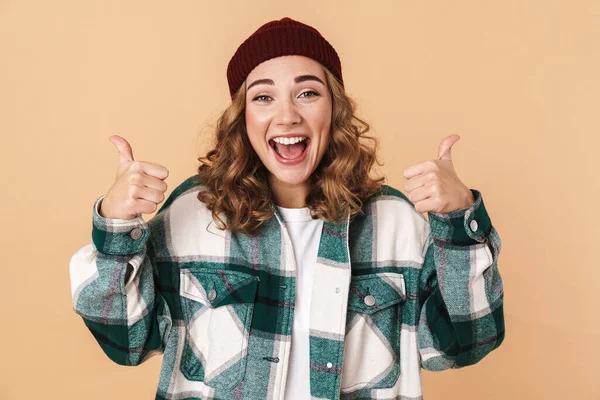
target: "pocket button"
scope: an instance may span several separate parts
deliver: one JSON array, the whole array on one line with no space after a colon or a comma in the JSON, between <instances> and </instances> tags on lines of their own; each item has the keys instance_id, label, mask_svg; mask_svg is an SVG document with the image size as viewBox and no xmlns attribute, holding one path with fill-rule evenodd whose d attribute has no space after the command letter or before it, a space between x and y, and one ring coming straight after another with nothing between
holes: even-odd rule
<instances>
[{"instance_id":1,"label":"pocket button","mask_svg":"<svg viewBox=\"0 0 600 400\"><path fill-rule=\"evenodd\" d=\"M212 301L216 298L216 292L213 288L213 290L210 290L208 294L208 298L211 302Z\"/></svg>"},{"instance_id":2,"label":"pocket button","mask_svg":"<svg viewBox=\"0 0 600 400\"><path fill-rule=\"evenodd\" d=\"M375 304L375 300L374 296L370 295L366 295L364 299L364 303L368 306L373 306Z\"/></svg>"},{"instance_id":3,"label":"pocket button","mask_svg":"<svg viewBox=\"0 0 600 400\"><path fill-rule=\"evenodd\" d=\"M142 235L142 230L139 228L134 228L130 233L130 237L135 240L139 239Z\"/></svg>"},{"instance_id":4,"label":"pocket button","mask_svg":"<svg viewBox=\"0 0 600 400\"><path fill-rule=\"evenodd\" d=\"M476 220L472 220L469 225L470 225L470 229L474 232L476 232L478 228L478 224Z\"/></svg>"}]
</instances>

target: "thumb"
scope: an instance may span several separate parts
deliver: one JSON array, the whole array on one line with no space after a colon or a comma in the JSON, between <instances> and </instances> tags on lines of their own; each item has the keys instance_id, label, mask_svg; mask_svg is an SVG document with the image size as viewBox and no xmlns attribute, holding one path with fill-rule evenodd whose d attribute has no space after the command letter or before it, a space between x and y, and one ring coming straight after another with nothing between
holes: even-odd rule
<instances>
[{"instance_id":1,"label":"thumb","mask_svg":"<svg viewBox=\"0 0 600 400\"><path fill-rule=\"evenodd\" d=\"M118 161L121 163L134 161L132 150L130 144L123 138L117 135L114 135L109 138L109 140L117 149L119 153L120 160Z\"/></svg>"},{"instance_id":2,"label":"thumb","mask_svg":"<svg viewBox=\"0 0 600 400\"><path fill-rule=\"evenodd\" d=\"M449 136L448 136L442 140L439 146L438 153L438 160L442 159L443 160L447 160L452 161L451 154L451 149L454 144L460 139L460 135L454 134Z\"/></svg>"}]
</instances>

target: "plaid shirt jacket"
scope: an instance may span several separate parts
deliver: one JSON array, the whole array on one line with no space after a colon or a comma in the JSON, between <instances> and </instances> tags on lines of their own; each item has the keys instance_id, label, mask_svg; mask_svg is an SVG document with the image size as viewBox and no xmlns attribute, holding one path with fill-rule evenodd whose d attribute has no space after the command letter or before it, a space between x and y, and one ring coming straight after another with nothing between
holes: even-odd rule
<instances>
[{"instance_id":1,"label":"plaid shirt jacket","mask_svg":"<svg viewBox=\"0 0 600 400\"><path fill-rule=\"evenodd\" d=\"M204 190L197 174L179 184L153 218L146 223L141 216L133 220L105 219L98 212L103 195L95 201L93 209L92 241L73 254L70 263L71 291L74 308L105 353L116 364L134 366L159 353L164 355L155 399L283 399L289 362L295 298L295 260L289 235L274 203L275 217L268 220L257 237L218 230L206 206L197 199L198 190ZM429 222L400 191L384 184L381 191L363 204L363 213L340 224L323 223L312 292L309 340L311 399L422 399L421 368L436 371L473 365L501 344L504 338L503 287L497 264L502 242L485 209L480 192L471 188L476 202L470 207L447 213L429 213Z\"/></svg>"}]
</instances>

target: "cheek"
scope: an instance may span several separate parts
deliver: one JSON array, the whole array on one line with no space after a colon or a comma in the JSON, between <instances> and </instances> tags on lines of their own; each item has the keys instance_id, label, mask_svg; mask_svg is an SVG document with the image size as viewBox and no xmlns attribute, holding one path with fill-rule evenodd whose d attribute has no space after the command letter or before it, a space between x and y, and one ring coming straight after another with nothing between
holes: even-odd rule
<instances>
[{"instance_id":1,"label":"cheek","mask_svg":"<svg viewBox=\"0 0 600 400\"><path fill-rule=\"evenodd\" d=\"M329 134L327 134L324 138L322 147L323 148L319 149L320 155L320 157L322 157L328 149L331 139Z\"/></svg>"},{"instance_id":2,"label":"cheek","mask_svg":"<svg viewBox=\"0 0 600 400\"><path fill-rule=\"evenodd\" d=\"M246 113L245 120L246 124L246 128L249 136L255 138L255 140L263 140L268 131L270 120L269 116L264 114L254 113Z\"/></svg>"},{"instance_id":3,"label":"cheek","mask_svg":"<svg viewBox=\"0 0 600 400\"><path fill-rule=\"evenodd\" d=\"M245 120L246 128L248 135L249 139L254 147L258 141L262 137L264 137L265 133L263 126L260 121L255 114L249 113L245 113Z\"/></svg>"},{"instance_id":4,"label":"cheek","mask_svg":"<svg viewBox=\"0 0 600 400\"><path fill-rule=\"evenodd\" d=\"M319 149L320 153L324 153L328 147L331 140L331 119L330 115L326 115L320 114L320 118L314 128L319 131L321 135L321 149Z\"/></svg>"},{"instance_id":5,"label":"cheek","mask_svg":"<svg viewBox=\"0 0 600 400\"><path fill-rule=\"evenodd\" d=\"M331 121L332 115L331 113L332 111L330 107L324 106L326 107L318 107L311 111L311 113L306 116L312 126L312 129L321 133L322 134L329 132Z\"/></svg>"},{"instance_id":6,"label":"cheek","mask_svg":"<svg viewBox=\"0 0 600 400\"><path fill-rule=\"evenodd\" d=\"M246 111L245 116L245 120L246 126L249 132L253 130L253 129L256 124L256 119L253 113Z\"/></svg>"},{"instance_id":7,"label":"cheek","mask_svg":"<svg viewBox=\"0 0 600 400\"><path fill-rule=\"evenodd\" d=\"M247 123L258 126L266 124L271 118L271 113L264 109L255 108L251 108L247 107L245 112L245 116Z\"/></svg>"}]
</instances>

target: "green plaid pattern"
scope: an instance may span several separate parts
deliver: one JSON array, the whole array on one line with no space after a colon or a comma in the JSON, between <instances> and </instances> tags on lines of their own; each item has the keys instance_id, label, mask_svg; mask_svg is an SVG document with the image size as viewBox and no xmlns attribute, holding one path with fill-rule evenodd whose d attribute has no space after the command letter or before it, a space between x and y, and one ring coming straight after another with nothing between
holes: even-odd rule
<instances>
[{"instance_id":1,"label":"green plaid pattern","mask_svg":"<svg viewBox=\"0 0 600 400\"><path fill-rule=\"evenodd\" d=\"M289 235L274 203L275 217L267 221L257 237L218 230L206 206L197 200L198 191L206 189L195 174L176 187L154 217L146 223L141 217L131 220L105 219L98 214L101 195L93 206L92 241L74 254L70 262L71 287L74 311L80 316L106 355L120 365L136 366L156 354L164 355L155 399L283 399L290 354L296 286L296 266ZM422 399L421 368L434 371L473 365L501 344L504 338L503 287L497 263L502 243L487 214L480 192L471 188L476 202L470 207L449 213L430 213L428 222L403 193L385 184L380 192L364 203L363 213L338 224L323 222L311 299L310 339L310 391L312 399Z\"/></svg>"}]
</instances>

